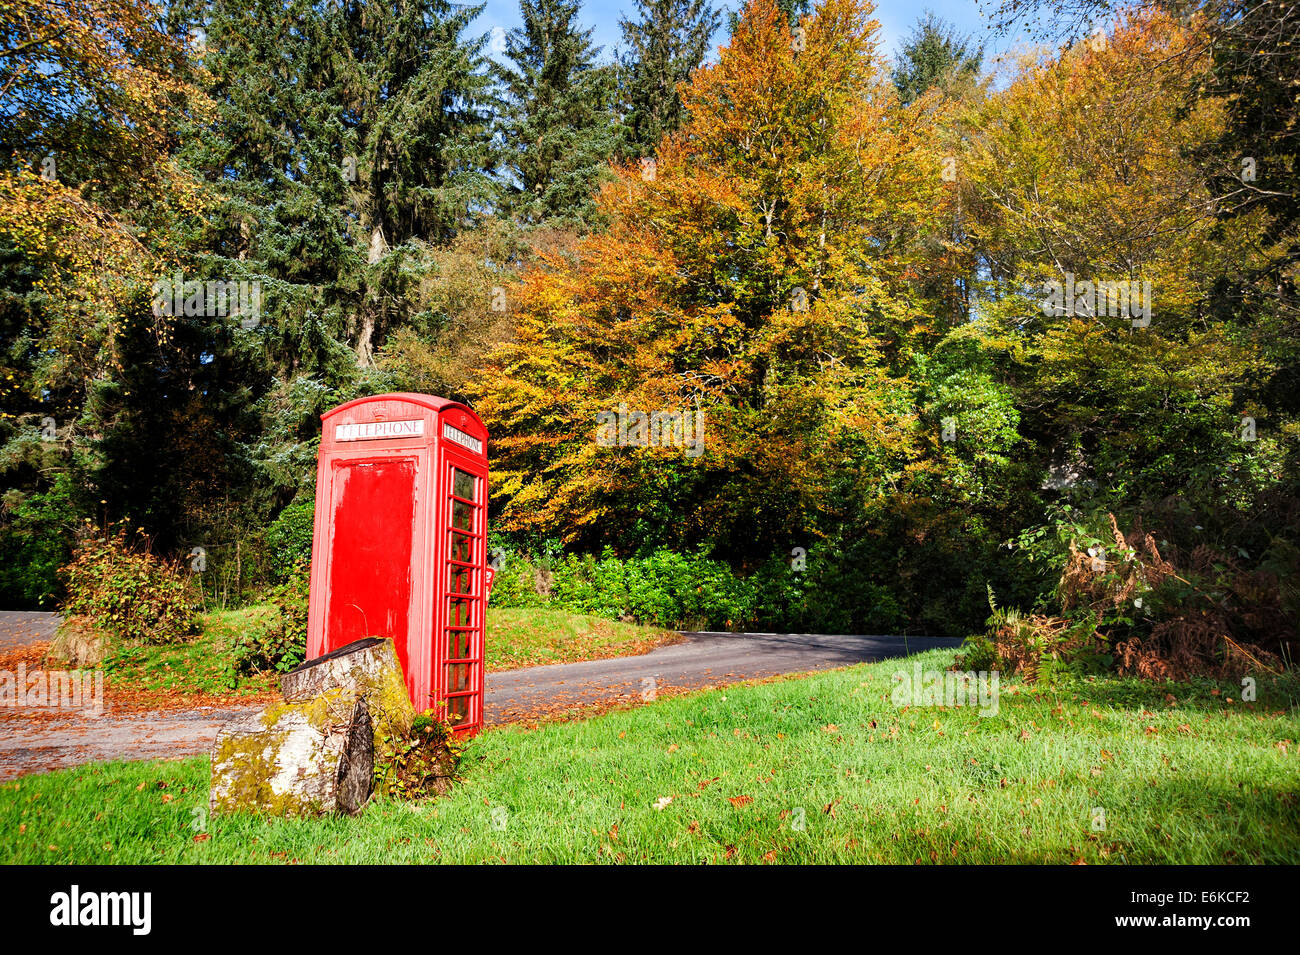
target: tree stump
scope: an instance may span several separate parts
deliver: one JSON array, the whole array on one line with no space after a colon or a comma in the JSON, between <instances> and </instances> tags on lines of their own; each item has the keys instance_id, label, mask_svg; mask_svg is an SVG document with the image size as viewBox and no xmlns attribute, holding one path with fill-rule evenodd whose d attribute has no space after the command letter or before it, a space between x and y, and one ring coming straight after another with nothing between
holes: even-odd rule
<instances>
[{"instance_id":1,"label":"tree stump","mask_svg":"<svg viewBox=\"0 0 1300 955\"><path fill-rule=\"evenodd\" d=\"M368 637L305 664L281 678L283 700L260 712L228 722L219 732L212 751L210 805L213 811L243 810L276 815L312 815L335 812L355 813L365 804L374 790L376 759L388 752L389 741L407 736L414 714L392 641Z\"/></svg>"}]
</instances>

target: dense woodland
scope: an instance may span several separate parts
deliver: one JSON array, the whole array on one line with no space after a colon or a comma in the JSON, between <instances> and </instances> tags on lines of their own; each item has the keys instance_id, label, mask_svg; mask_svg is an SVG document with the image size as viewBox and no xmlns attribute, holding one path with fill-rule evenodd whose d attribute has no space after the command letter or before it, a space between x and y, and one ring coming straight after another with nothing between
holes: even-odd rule
<instances>
[{"instance_id":1,"label":"dense woodland","mask_svg":"<svg viewBox=\"0 0 1300 955\"><path fill-rule=\"evenodd\" d=\"M205 601L253 601L309 549L319 412L358 395L415 390L467 401L489 427L494 555L502 565L502 601L559 599L608 615L776 629L970 634L995 610L1086 622L1148 641L1210 631L1268 647L1295 628L1300 602L1300 161L1300 14L1281 0L1213 0L1120 8L1092 0L1004 3L993 19L1040 41L996 60L937 18L924 16L897 56L885 58L868 0L749 1L729 23L704 0L635 0L617 50L596 49L578 0L526 0L499 56L471 26L479 8L432 0L210 0L4 0L0 55L0 606L54 606L79 540L115 532L182 565ZM598 416L620 408L700 414L700 452L596 441ZM258 290L235 308L157 294L176 278ZM637 602L652 577L679 603ZM1081 559L1111 583L1078 584Z\"/></svg>"}]
</instances>

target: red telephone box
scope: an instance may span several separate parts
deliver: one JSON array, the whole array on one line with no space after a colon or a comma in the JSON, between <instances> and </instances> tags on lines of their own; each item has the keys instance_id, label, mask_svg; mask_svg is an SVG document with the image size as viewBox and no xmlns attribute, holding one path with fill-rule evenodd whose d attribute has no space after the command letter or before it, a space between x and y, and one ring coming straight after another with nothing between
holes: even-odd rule
<instances>
[{"instance_id":1,"label":"red telephone box","mask_svg":"<svg viewBox=\"0 0 1300 955\"><path fill-rule=\"evenodd\" d=\"M393 638L413 705L419 712L443 703L458 732L477 732L483 721L484 618L486 602L487 433L480 419L465 405L429 395L402 393L356 399L325 413L319 454L311 573L307 654L312 659L369 636Z\"/></svg>"}]
</instances>

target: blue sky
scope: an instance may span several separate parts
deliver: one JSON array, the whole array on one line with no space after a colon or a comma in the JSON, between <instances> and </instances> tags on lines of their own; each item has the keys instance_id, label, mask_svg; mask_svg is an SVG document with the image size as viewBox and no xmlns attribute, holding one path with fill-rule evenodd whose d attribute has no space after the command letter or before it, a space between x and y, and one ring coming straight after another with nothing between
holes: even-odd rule
<instances>
[{"instance_id":1,"label":"blue sky","mask_svg":"<svg viewBox=\"0 0 1300 955\"><path fill-rule=\"evenodd\" d=\"M875 17L880 23L884 51L891 56L925 10L930 10L965 32L985 41L989 54L1003 52L1013 45L1014 39L996 38L987 27L987 21L982 18L977 0L878 0ZM583 0L582 17L584 25L595 29L594 40L604 48L602 56L608 59L622 39L618 24L622 16L630 14L636 8L632 0ZM508 30L519 24L518 0L486 0L486 7L475 23L478 32L488 32L494 28ZM727 12L737 9L740 0L714 1ZM715 40L715 46L726 42L726 14ZM986 4L991 9L995 4Z\"/></svg>"}]
</instances>

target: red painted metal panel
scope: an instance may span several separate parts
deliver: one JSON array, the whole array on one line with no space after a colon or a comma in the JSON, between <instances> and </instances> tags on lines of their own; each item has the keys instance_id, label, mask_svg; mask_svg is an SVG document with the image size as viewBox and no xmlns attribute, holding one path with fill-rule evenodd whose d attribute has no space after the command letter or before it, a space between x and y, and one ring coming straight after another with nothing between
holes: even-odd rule
<instances>
[{"instance_id":1,"label":"red painted metal panel","mask_svg":"<svg viewBox=\"0 0 1300 955\"><path fill-rule=\"evenodd\" d=\"M372 636L392 638L404 670L408 670L408 621L412 576L412 545L415 511L416 460L411 458L346 460L336 463L332 482L330 562L332 586L328 593L325 653L359 639Z\"/></svg>"}]
</instances>

